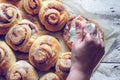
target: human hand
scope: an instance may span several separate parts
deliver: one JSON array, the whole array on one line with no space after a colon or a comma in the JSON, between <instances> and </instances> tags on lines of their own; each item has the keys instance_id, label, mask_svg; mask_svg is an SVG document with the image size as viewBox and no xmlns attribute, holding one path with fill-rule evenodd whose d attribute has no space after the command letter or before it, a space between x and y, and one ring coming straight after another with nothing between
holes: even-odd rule
<instances>
[{"instance_id":1,"label":"human hand","mask_svg":"<svg viewBox=\"0 0 120 80\"><path fill-rule=\"evenodd\" d=\"M71 70L76 69L82 71L82 72L87 74L91 74L94 69L103 56L105 51L104 49L104 45L101 33L98 31L96 26L94 26L91 28L88 27L87 24L83 24L79 21L77 21L75 22L76 28L76 32L75 41L73 42L72 49L72 65Z\"/></svg>"}]
</instances>

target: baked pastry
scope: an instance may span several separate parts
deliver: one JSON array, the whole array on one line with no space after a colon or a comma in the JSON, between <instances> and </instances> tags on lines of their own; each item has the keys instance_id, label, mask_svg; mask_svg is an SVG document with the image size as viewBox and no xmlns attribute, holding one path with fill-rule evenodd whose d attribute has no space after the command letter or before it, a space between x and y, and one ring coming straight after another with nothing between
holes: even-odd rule
<instances>
[{"instance_id":1,"label":"baked pastry","mask_svg":"<svg viewBox=\"0 0 120 80\"><path fill-rule=\"evenodd\" d=\"M9 0L7 1L12 1L17 2L22 0Z\"/></svg>"},{"instance_id":2,"label":"baked pastry","mask_svg":"<svg viewBox=\"0 0 120 80\"><path fill-rule=\"evenodd\" d=\"M60 79L55 73L51 72L46 74L41 78L39 79L41 80L60 80Z\"/></svg>"},{"instance_id":3,"label":"baked pastry","mask_svg":"<svg viewBox=\"0 0 120 80\"><path fill-rule=\"evenodd\" d=\"M4 41L0 41L0 76L3 75L5 75L8 69L16 62L16 58L14 54L10 48Z\"/></svg>"},{"instance_id":4,"label":"baked pastry","mask_svg":"<svg viewBox=\"0 0 120 80\"><path fill-rule=\"evenodd\" d=\"M39 31L37 26L33 23L25 19L21 21L17 24L12 27L8 32L5 37L5 39L9 46L12 47L16 52L17 50L25 53L29 52L29 50L34 41L36 40L39 35Z\"/></svg>"},{"instance_id":5,"label":"baked pastry","mask_svg":"<svg viewBox=\"0 0 120 80\"><path fill-rule=\"evenodd\" d=\"M44 35L42 36L35 40L35 41L31 47L30 50L29 55L29 59L30 63L34 66L39 70L43 71L47 71L52 67L54 66L58 58L58 56L60 52L61 48L59 43L57 39L51 36L47 35Z\"/></svg>"},{"instance_id":6,"label":"baked pastry","mask_svg":"<svg viewBox=\"0 0 120 80\"><path fill-rule=\"evenodd\" d=\"M29 14L34 15L39 13L40 8L42 4L42 0L23 0L23 6L25 11Z\"/></svg>"},{"instance_id":7,"label":"baked pastry","mask_svg":"<svg viewBox=\"0 0 120 80\"><path fill-rule=\"evenodd\" d=\"M94 27L98 28L97 29L101 34L101 35L103 39L103 34L102 30L101 30L99 25L93 21L92 20L88 20L87 18L80 16L73 16L75 17L71 17L68 21L65 28L64 29L63 36L64 40L70 49L71 49L73 41L74 41L76 32L75 21L79 21L82 27L84 28L89 27L89 28Z\"/></svg>"},{"instance_id":8,"label":"baked pastry","mask_svg":"<svg viewBox=\"0 0 120 80\"><path fill-rule=\"evenodd\" d=\"M20 21L22 17L21 18L21 14L18 8L11 4L4 3L0 3L0 34L6 34L11 27L19 21Z\"/></svg>"},{"instance_id":9,"label":"baked pastry","mask_svg":"<svg viewBox=\"0 0 120 80\"><path fill-rule=\"evenodd\" d=\"M50 31L54 32L59 31L64 27L68 19L69 15L62 2L61 1L53 0L46 0L48 1L44 1L41 8L39 12L39 19L40 21L47 30Z\"/></svg>"},{"instance_id":10,"label":"baked pastry","mask_svg":"<svg viewBox=\"0 0 120 80\"><path fill-rule=\"evenodd\" d=\"M7 73L6 78L8 80L38 80L39 79L38 75L36 71L32 66L32 64L31 66L28 62L21 60L15 63L15 64L10 67Z\"/></svg>"},{"instance_id":11,"label":"baked pastry","mask_svg":"<svg viewBox=\"0 0 120 80\"><path fill-rule=\"evenodd\" d=\"M60 78L60 80L66 80L67 77L69 73L71 66L71 52L66 52L62 54L58 60L56 64L56 73Z\"/></svg>"}]
</instances>

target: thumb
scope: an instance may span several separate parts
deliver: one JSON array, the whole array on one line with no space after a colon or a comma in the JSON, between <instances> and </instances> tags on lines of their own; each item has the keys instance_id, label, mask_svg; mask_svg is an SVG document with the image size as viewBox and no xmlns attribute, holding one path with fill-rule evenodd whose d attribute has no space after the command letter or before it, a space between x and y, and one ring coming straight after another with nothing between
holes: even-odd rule
<instances>
[{"instance_id":1,"label":"thumb","mask_svg":"<svg viewBox=\"0 0 120 80\"><path fill-rule=\"evenodd\" d=\"M76 20L75 23L76 31L75 40L78 40L76 41L80 40L80 42L83 38L84 34L84 29L80 21L78 20Z\"/></svg>"}]
</instances>

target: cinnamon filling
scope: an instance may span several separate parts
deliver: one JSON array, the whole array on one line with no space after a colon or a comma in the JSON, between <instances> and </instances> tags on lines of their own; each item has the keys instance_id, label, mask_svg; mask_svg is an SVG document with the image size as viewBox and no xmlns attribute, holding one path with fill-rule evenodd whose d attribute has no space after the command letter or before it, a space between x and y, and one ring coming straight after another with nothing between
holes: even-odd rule
<instances>
[{"instance_id":1,"label":"cinnamon filling","mask_svg":"<svg viewBox=\"0 0 120 80\"><path fill-rule=\"evenodd\" d=\"M33 57L34 61L39 64L44 64L47 60L47 58L45 52L43 52L39 49L37 50L36 51Z\"/></svg>"},{"instance_id":2,"label":"cinnamon filling","mask_svg":"<svg viewBox=\"0 0 120 80\"><path fill-rule=\"evenodd\" d=\"M11 22L12 18L15 17L16 18L17 17L16 10L14 7L7 5L3 5L2 7L1 5L2 12L0 14L0 21L3 23L7 23Z\"/></svg>"},{"instance_id":3,"label":"cinnamon filling","mask_svg":"<svg viewBox=\"0 0 120 80\"><path fill-rule=\"evenodd\" d=\"M31 9L36 9L38 5L37 4L36 0L30 0L30 2L28 2L29 5Z\"/></svg>"},{"instance_id":4,"label":"cinnamon filling","mask_svg":"<svg viewBox=\"0 0 120 80\"><path fill-rule=\"evenodd\" d=\"M36 63L41 64L49 63L49 59L52 58L52 51L49 45L45 44L40 45L40 48L36 49L36 51L34 55L33 54L33 59Z\"/></svg>"},{"instance_id":5,"label":"cinnamon filling","mask_svg":"<svg viewBox=\"0 0 120 80\"><path fill-rule=\"evenodd\" d=\"M2 48L0 46L0 63L5 59L3 58L7 57L6 51Z\"/></svg>"},{"instance_id":6,"label":"cinnamon filling","mask_svg":"<svg viewBox=\"0 0 120 80\"><path fill-rule=\"evenodd\" d=\"M63 59L61 59L59 66L59 68L62 72L69 73L71 65L71 60Z\"/></svg>"},{"instance_id":7,"label":"cinnamon filling","mask_svg":"<svg viewBox=\"0 0 120 80\"><path fill-rule=\"evenodd\" d=\"M21 73L20 73L16 71L14 74L15 75L11 78L14 80L23 80L22 77Z\"/></svg>"},{"instance_id":8,"label":"cinnamon filling","mask_svg":"<svg viewBox=\"0 0 120 80\"><path fill-rule=\"evenodd\" d=\"M67 55L69 54L65 55L64 56L61 60L60 58L59 67L59 69L64 72L67 73L69 73L71 65L71 55Z\"/></svg>"},{"instance_id":9,"label":"cinnamon filling","mask_svg":"<svg viewBox=\"0 0 120 80\"><path fill-rule=\"evenodd\" d=\"M57 76L55 75L54 75L50 74L52 75L46 76L44 80L59 80Z\"/></svg>"},{"instance_id":10,"label":"cinnamon filling","mask_svg":"<svg viewBox=\"0 0 120 80\"><path fill-rule=\"evenodd\" d=\"M60 17L60 14L58 10L52 9L48 9L46 13L44 14L45 18L45 19L48 23L52 25L56 25L59 21Z\"/></svg>"},{"instance_id":11,"label":"cinnamon filling","mask_svg":"<svg viewBox=\"0 0 120 80\"><path fill-rule=\"evenodd\" d=\"M58 24L56 23L60 20L59 19L56 14L50 14L48 17L49 23L52 24Z\"/></svg>"},{"instance_id":12,"label":"cinnamon filling","mask_svg":"<svg viewBox=\"0 0 120 80\"><path fill-rule=\"evenodd\" d=\"M19 68L19 70L18 70L11 76L10 77L11 80L26 80L26 77L28 72L28 68L26 67L21 67L23 68Z\"/></svg>"},{"instance_id":13,"label":"cinnamon filling","mask_svg":"<svg viewBox=\"0 0 120 80\"><path fill-rule=\"evenodd\" d=\"M61 5L63 4L57 1L56 3L52 2L48 4L48 8L50 9L54 9L60 12L64 11L65 9L63 5Z\"/></svg>"},{"instance_id":14,"label":"cinnamon filling","mask_svg":"<svg viewBox=\"0 0 120 80\"><path fill-rule=\"evenodd\" d=\"M38 31L36 27L37 26L31 25L33 24L28 24L28 26L30 26L32 34L32 35L38 33Z\"/></svg>"},{"instance_id":15,"label":"cinnamon filling","mask_svg":"<svg viewBox=\"0 0 120 80\"><path fill-rule=\"evenodd\" d=\"M8 9L5 13L7 14L5 15L9 18L7 19L11 19L13 17L14 11L12 9Z\"/></svg>"},{"instance_id":16,"label":"cinnamon filling","mask_svg":"<svg viewBox=\"0 0 120 80\"><path fill-rule=\"evenodd\" d=\"M10 38L12 42L13 44L14 42L14 45L18 46L22 45L26 38L27 32L26 34L26 29L20 26L19 26L15 28L14 28Z\"/></svg>"}]
</instances>

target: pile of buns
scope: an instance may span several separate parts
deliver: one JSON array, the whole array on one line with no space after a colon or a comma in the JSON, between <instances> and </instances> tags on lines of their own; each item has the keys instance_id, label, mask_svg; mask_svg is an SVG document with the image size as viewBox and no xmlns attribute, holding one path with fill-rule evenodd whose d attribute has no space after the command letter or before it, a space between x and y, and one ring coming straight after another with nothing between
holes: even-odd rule
<instances>
[{"instance_id":1,"label":"pile of buns","mask_svg":"<svg viewBox=\"0 0 120 80\"><path fill-rule=\"evenodd\" d=\"M94 24L102 34L102 32L99 27L96 23L81 16L76 16L72 17L65 7L63 2L60 0L0 0L0 80L5 77L5 80L66 80L67 77L69 73L71 65L71 52L72 42L74 41L76 28L74 24L75 21L78 20L82 23L87 24ZM69 50L65 51L62 46L60 41L61 37L65 41L61 42L66 45ZM27 57L25 60L24 57L27 53ZM19 51L19 55L17 55L18 53ZM21 56L20 60L19 56Z\"/></svg>"}]
</instances>

